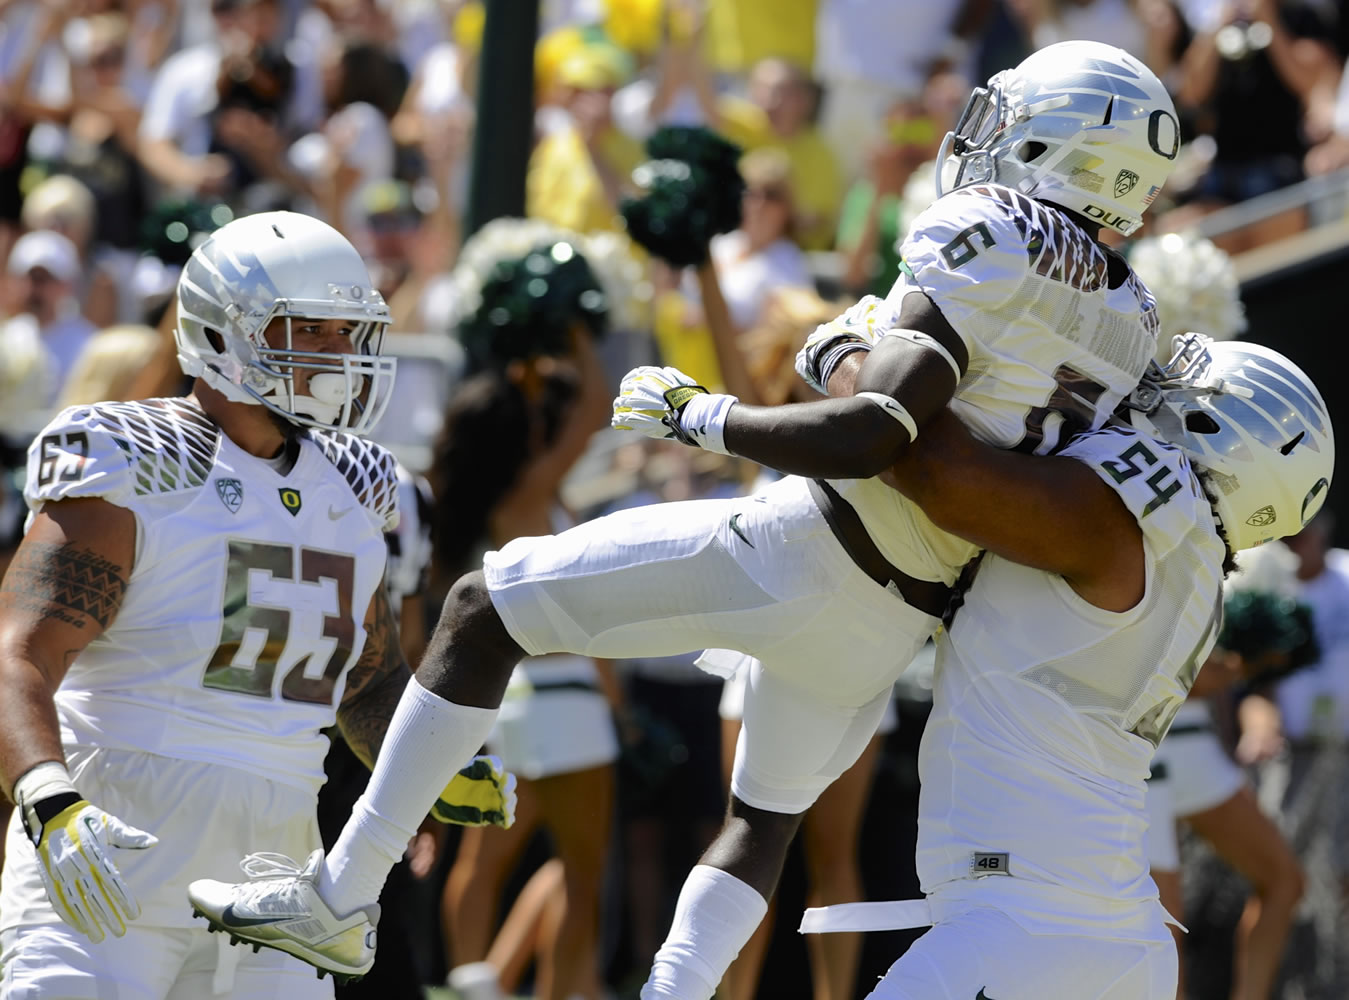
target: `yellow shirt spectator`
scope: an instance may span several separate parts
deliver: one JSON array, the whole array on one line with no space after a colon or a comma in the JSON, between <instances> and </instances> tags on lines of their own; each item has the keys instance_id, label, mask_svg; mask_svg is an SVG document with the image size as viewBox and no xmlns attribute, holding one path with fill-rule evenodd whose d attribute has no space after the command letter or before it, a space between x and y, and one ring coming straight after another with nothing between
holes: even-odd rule
<instances>
[{"instance_id":1,"label":"yellow shirt spectator","mask_svg":"<svg viewBox=\"0 0 1349 1000\"><path fill-rule=\"evenodd\" d=\"M781 57L801 66L813 66L814 59L817 0L716 0L708 5L705 50L710 65L719 72L742 74L764 58Z\"/></svg>"},{"instance_id":2,"label":"yellow shirt spectator","mask_svg":"<svg viewBox=\"0 0 1349 1000\"><path fill-rule=\"evenodd\" d=\"M644 158L640 144L615 128L610 115L613 90L622 83L626 72L622 54L608 45L584 45L561 60L555 76L560 101L572 117L572 124L544 137L532 153L527 176L526 209L529 215L578 232L624 231L617 209L619 197L631 184L631 172Z\"/></svg>"},{"instance_id":3,"label":"yellow shirt spectator","mask_svg":"<svg viewBox=\"0 0 1349 1000\"><path fill-rule=\"evenodd\" d=\"M837 159L819 131L808 123L790 135L782 136L773 130L768 113L756 104L742 98L724 97L718 100L717 109L721 130L727 137L748 151L774 147L783 151L790 162L791 185L794 192L797 214L797 242L806 250L828 249L832 244L838 211L844 194L844 181Z\"/></svg>"},{"instance_id":4,"label":"yellow shirt spectator","mask_svg":"<svg viewBox=\"0 0 1349 1000\"><path fill-rule=\"evenodd\" d=\"M601 175L602 169L624 183L643 158L640 145L610 126L597 142L599 156L604 161L598 169L578 130L572 126L546 137L539 143L531 157L527 178L527 211L529 215L578 232L624 231L623 225Z\"/></svg>"}]
</instances>

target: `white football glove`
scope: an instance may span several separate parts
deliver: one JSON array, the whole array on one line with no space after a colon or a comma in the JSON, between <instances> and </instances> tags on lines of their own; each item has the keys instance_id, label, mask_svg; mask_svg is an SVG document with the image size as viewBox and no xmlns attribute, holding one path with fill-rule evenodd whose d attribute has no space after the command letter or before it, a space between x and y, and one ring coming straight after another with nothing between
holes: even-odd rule
<instances>
[{"instance_id":1,"label":"white football glove","mask_svg":"<svg viewBox=\"0 0 1349 1000\"><path fill-rule=\"evenodd\" d=\"M870 350L886 333L898 325L898 310L887 301L868 294L834 320L818 326L808 338L796 358L795 370L807 384L822 394L827 394L827 379L840 359L855 350Z\"/></svg>"},{"instance_id":2,"label":"white football glove","mask_svg":"<svg viewBox=\"0 0 1349 1000\"><path fill-rule=\"evenodd\" d=\"M105 939L105 929L118 938L126 933L126 922L140 916L140 907L113 861L110 848L142 850L156 845L158 839L95 807L78 794L61 764L39 765L21 778L14 791L24 827L37 852L40 874L55 912L66 922L96 943ZM51 768L40 774L33 780L34 772Z\"/></svg>"},{"instance_id":3,"label":"white football glove","mask_svg":"<svg viewBox=\"0 0 1349 1000\"><path fill-rule=\"evenodd\" d=\"M442 823L464 826L494 826L508 829L514 822L517 803L516 776L506 770L501 758L490 755L479 755L452 778L431 810L432 817Z\"/></svg>"},{"instance_id":4,"label":"white football glove","mask_svg":"<svg viewBox=\"0 0 1349 1000\"><path fill-rule=\"evenodd\" d=\"M727 454L722 438L726 413L738 401L734 396L711 393L674 367L641 366L630 371L623 379L613 405L612 427L621 430L636 430L650 437L664 439L674 438L685 444Z\"/></svg>"}]
</instances>

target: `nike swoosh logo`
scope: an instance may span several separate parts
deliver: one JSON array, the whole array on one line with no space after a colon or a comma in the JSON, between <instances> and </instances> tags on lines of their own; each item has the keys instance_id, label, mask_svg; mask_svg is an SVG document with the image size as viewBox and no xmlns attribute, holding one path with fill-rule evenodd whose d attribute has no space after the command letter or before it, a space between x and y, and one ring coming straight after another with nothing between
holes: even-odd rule
<instances>
[{"instance_id":1,"label":"nike swoosh logo","mask_svg":"<svg viewBox=\"0 0 1349 1000\"><path fill-rule=\"evenodd\" d=\"M221 912L220 923L227 927L244 927L273 924L292 919L288 916L253 918L235 916L232 902Z\"/></svg>"},{"instance_id":2,"label":"nike swoosh logo","mask_svg":"<svg viewBox=\"0 0 1349 1000\"><path fill-rule=\"evenodd\" d=\"M331 506L328 509L328 516L330 520L335 521L340 519L346 515L352 508L346 508L338 510Z\"/></svg>"},{"instance_id":3,"label":"nike swoosh logo","mask_svg":"<svg viewBox=\"0 0 1349 1000\"><path fill-rule=\"evenodd\" d=\"M729 520L728 526L732 532L738 536L743 542L751 548L755 548L753 543L742 530L739 525L739 520L742 515L738 512L733 514Z\"/></svg>"},{"instance_id":4,"label":"nike swoosh logo","mask_svg":"<svg viewBox=\"0 0 1349 1000\"><path fill-rule=\"evenodd\" d=\"M993 1000L993 998L989 998L986 994L984 989L982 987L974 1000Z\"/></svg>"}]
</instances>

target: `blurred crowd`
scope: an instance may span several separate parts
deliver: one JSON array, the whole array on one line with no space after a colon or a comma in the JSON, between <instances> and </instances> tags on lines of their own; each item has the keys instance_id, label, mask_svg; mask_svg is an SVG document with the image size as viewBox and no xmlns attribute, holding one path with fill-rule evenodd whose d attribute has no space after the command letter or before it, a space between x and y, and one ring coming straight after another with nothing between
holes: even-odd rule
<instances>
[{"instance_id":1,"label":"blurred crowd","mask_svg":"<svg viewBox=\"0 0 1349 1000\"><path fill-rule=\"evenodd\" d=\"M933 160L972 86L1052 41L1082 37L1123 46L1168 83L1183 123L1178 168L1154 207L1137 260L1180 330L1235 337L1244 327L1229 256L1302 232L1317 210L1297 203L1203 243L1183 234L1209 213L1349 166L1349 4L1323 0L542 0L534 70L536 102L523 222L494 223L464 242L485 9L481 0L0 0L0 573L23 519L20 485L28 441L58 407L183 392L171 335L178 270L204 235L238 215L283 207L324 218L358 246L395 319L387 350L401 357L399 396L375 433L408 468L408 525L397 543L405 645L415 661L443 586L485 549L626 505L748 491L761 470L676 445L622 444L601 431L621 372L656 359L765 405L806 397L791 361L807 333L867 291L884 296L901 268L897 242L935 195ZM626 994L663 938L681 877L718 826L737 715L735 692L694 666L694 657L602 665L565 657L522 663L493 740L523 781L518 829L457 835L429 826L392 888L403 936L382 927L380 972L349 995L418 996L421 982L449 980L463 1000L491 1000L511 990L564 1000ZM1250 670L1215 694L1212 724L1293 853L1227 858L1251 885L1203 859L1196 837L1182 838L1187 919L1196 933L1186 944L1190 997L1349 997L1346 738L1349 734L1349 566L1323 520L1278 554L1281 592L1310 605L1319 652L1314 663L1278 683ZM925 713L921 664L875 744L807 827L796 902L910 896L916 739ZM629 242L619 206L643 189L643 143L663 125L704 125L738 144L745 187L738 227L709 241L704 264L677 269ZM763 935L733 970L726 995L840 999L861 994L895 951L842 935L811 953L789 932ZM495 357L481 306L502 265L561 242L585 255L597 286L572 287L565 257L538 258L566 322L556 348L526 362ZM1224 926L1214 899L1251 895L1293 927L1276 993L1241 992L1242 906ZM338 823L364 778L334 750L329 817Z\"/></svg>"}]
</instances>

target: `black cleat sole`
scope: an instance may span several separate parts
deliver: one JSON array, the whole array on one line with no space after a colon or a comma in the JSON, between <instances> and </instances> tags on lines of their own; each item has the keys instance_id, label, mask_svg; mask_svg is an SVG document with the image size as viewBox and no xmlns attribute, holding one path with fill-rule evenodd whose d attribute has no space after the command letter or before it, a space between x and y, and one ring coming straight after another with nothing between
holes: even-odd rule
<instances>
[{"instance_id":1,"label":"black cleat sole","mask_svg":"<svg viewBox=\"0 0 1349 1000\"><path fill-rule=\"evenodd\" d=\"M254 953L258 953L263 947L286 954L306 964L310 964L304 958L265 942L259 942L242 939L228 928L214 920L194 906L193 917L206 920L209 933L229 933L231 946L236 946L240 944L251 946ZM321 980L327 975L331 975L336 985L343 986L360 981L365 974L355 975L338 973L315 966L310 966L315 968L317 978Z\"/></svg>"}]
</instances>

